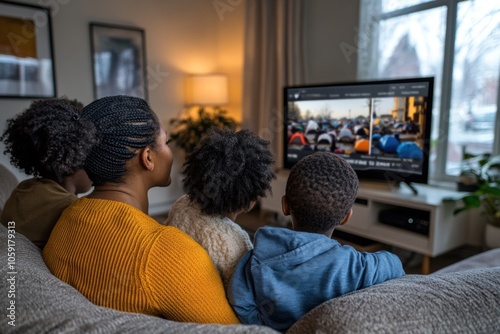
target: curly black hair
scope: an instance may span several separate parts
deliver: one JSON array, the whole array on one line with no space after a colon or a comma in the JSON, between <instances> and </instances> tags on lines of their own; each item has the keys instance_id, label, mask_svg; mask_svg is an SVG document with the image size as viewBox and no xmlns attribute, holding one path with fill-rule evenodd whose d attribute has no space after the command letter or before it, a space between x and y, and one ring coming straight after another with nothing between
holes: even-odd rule
<instances>
[{"instance_id":1,"label":"curly black hair","mask_svg":"<svg viewBox=\"0 0 500 334\"><path fill-rule=\"evenodd\" d=\"M81 118L81 103L76 100L69 100L65 98L58 98L32 101L28 109L11 119L7 120L6 129L0 138L5 144L4 154L9 154L11 163L26 174L36 177L59 179L63 176L71 175L83 167L86 158L96 141L95 137L96 131L93 124Z\"/></svg>"},{"instance_id":2,"label":"curly black hair","mask_svg":"<svg viewBox=\"0 0 500 334\"><path fill-rule=\"evenodd\" d=\"M275 176L272 167L275 161L274 156L269 148L270 142L261 138L248 130L237 131L215 127L210 129L193 151L186 158L182 171L185 176L183 182L189 198L200 205L201 211L206 214L218 214L223 215L236 212L242 209L248 209L251 202L265 195L271 188L270 182Z\"/></svg>"},{"instance_id":3,"label":"curly black hair","mask_svg":"<svg viewBox=\"0 0 500 334\"><path fill-rule=\"evenodd\" d=\"M86 161L84 168L94 185L100 185L104 183L120 183L127 169L126 162L137 154L136 150L147 146L154 147L161 128L159 120L146 101L137 97L118 95L100 98L83 108L82 118L92 122L96 127L99 141L93 148Z\"/></svg>"},{"instance_id":4,"label":"curly black hair","mask_svg":"<svg viewBox=\"0 0 500 334\"><path fill-rule=\"evenodd\" d=\"M285 194L294 223L303 231L323 233L338 225L351 209L355 201L359 183L357 175L350 165L342 157L329 152L318 152L305 157L292 167L287 182Z\"/></svg>"}]
</instances>

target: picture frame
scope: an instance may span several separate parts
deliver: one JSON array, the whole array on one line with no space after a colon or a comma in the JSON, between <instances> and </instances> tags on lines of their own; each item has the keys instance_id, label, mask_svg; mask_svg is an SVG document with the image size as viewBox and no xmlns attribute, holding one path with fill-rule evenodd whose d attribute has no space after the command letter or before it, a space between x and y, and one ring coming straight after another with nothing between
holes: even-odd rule
<instances>
[{"instance_id":1,"label":"picture frame","mask_svg":"<svg viewBox=\"0 0 500 334\"><path fill-rule=\"evenodd\" d=\"M45 7L8 1L0 1L0 98L51 98L56 97L56 82L54 56L52 37L52 30L51 11L49 7Z\"/></svg>"},{"instance_id":2,"label":"picture frame","mask_svg":"<svg viewBox=\"0 0 500 334\"><path fill-rule=\"evenodd\" d=\"M142 98L147 101L146 59L145 44L145 32L141 28L93 22L89 24L90 29L91 51L94 95L95 99L113 95L128 95Z\"/></svg>"}]
</instances>

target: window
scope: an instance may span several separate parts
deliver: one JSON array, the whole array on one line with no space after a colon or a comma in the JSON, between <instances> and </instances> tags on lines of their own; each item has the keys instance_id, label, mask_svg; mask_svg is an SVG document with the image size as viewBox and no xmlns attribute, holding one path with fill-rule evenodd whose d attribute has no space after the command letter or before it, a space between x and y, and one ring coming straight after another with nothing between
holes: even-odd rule
<instances>
[{"instance_id":1,"label":"window","mask_svg":"<svg viewBox=\"0 0 500 334\"><path fill-rule=\"evenodd\" d=\"M500 60L500 2L488 0L410 0L406 1L388 0L361 0L358 64L358 78L364 80L426 76L434 76L435 80L430 172L431 178L438 181L453 181L458 174L463 152L474 154L485 153L500 154L500 114L498 106L499 102Z\"/></svg>"}]
</instances>

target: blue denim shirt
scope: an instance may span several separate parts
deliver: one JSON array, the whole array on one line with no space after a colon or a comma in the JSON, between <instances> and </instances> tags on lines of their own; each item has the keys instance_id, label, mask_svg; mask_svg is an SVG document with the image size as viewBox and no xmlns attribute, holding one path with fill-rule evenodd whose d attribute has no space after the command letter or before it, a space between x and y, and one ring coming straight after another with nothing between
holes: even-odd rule
<instances>
[{"instance_id":1,"label":"blue denim shirt","mask_svg":"<svg viewBox=\"0 0 500 334\"><path fill-rule=\"evenodd\" d=\"M395 255L386 251L372 253L360 252L349 246L344 246L322 234L293 231L285 228L263 227L255 232L253 250L246 253L239 262L231 278L228 296L230 302L242 323L265 325L284 332L311 309L332 298L388 280L405 275L400 259Z\"/></svg>"}]
</instances>

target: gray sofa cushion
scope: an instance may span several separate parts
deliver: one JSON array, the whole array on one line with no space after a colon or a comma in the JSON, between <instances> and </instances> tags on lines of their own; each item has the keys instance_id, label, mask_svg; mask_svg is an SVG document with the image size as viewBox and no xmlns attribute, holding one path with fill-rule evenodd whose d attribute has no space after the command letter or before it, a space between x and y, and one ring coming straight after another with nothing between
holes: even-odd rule
<instances>
[{"instance_id":1,"label":"gray sofa cushion","mask_svg":"<svg viewBox=\"0 0 500 334\"><path fill-rule=\"evenodd\" d=\"M314 309L297 322L287 333L435 333L494 333L500 330L500 268L488 269L478 269L455 273L433 274L428 276L410 275L342 296L326 302ZM2 278L0 297L0 333L177 333L278 333L268 327L238 325L228 326L179 323L145 315L126 313L94 305L73 288L52 275L46 267L36 246L19 233L15 236L15 263L16 269L15 299L8 298L7 269L7 229L0 225L0 274ZM15 300L15 328L7 324L10 319L5 316L10 300Z\"/></svg>"},{"instance_id":2,"label":"gray sofa cushion","mask_svg":"<svg viewBox=\"0 0 500 334\"><path fill-rule=\"evenodd\" d=\"M211 333L278 333L268 327L236 325L227 326L217 325L204 325L189 323L181 323L145 315L122 312L94 305L72 287L53 276L43 262L39 249L21 234L15 234L15 245L15 298L7 298L9 288L6 283L7 271L7 230L4 226L0 226L0 239L1 249L0 258L2 283L0 303L1 312L0 323L0 332L37 333L45 333L52 332L63 333L67 332L76 333ZM15 327L8 325L10 319L6 317L5 311L9 305L9 300L15 300Z\"/></svg>"},{"instance_id":3,"label":"gray sofa cushion","mask_svg":"<svg viewBox=\"0 0 500 334\"><path fill-rule=\"evenodd\" d=\"M0 214L3 208L13 189L17 186L19 182L14 174L6 167L0 163Z\"/></svg>"},{"instance_id":4,"label":"gray sofa cushion","mask_svg":"<svg viewBox=\"0 0 500 334\"><path fill-rule=\"evenodd\" d=\"M435 274L449 273L481 268L485 268L500 267L500 247L495 249L491 249L450 265L439 270L434 273Z\"/></svg>"},{"instance_id":5,"label":"gray sofa cushion","mask_svg":"<svg viewBox=\"0 0 500 334\"><path fill-rule=\"evenodd\" d=\"M424 275L409 275L330 300L312 310L289 329L288 333L426 333L498 333L500 329L500 268L490 268L488 269L478 269L455 273ZM321 316L330 313L329 317Z\"/></svg>"}]
</instances>

